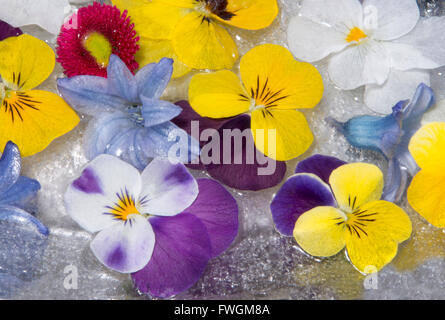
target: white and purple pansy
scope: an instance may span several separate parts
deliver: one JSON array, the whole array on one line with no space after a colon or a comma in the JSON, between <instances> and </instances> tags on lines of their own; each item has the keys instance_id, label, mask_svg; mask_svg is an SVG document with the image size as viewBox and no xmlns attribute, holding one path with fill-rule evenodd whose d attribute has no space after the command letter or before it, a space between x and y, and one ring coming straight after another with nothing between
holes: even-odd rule
<instances>
[{"instance_id":1,"label":"white and purple pansy","mask_svg":"<svg viewBox=\"0 0 445 320\"><path fill-rule=\"evenodd\" d=\"M345 137L352 146L379 152L383 154L388 163L388 170L385 188L383 194L383 199L393 202L400 201L407 187L409 176L414 176L418 170L418 166L408 150L408 146L412 137L420 127L423 115L435 105L436 101L433 90L425 84L420 84L411 100L401 101L394 106L392 114L385 116L376 116L370 115L358 116L351 119L344 123L332 119L328 119Z\"/></svg>"},{"instance_id":2,"label":"white and purple pansy","mask_svg":"<svg viewBox=\"0 0 445 320\"><path fill-rule=\"evenodd\" d=\"M173 59L162 58L159 63L153 63L145 66L134 75L117 55L111 55L107 69L108 78L96 76L83 75L58 79L58 89L65 100L78 111L93 117L86 131L84 144L87 157L91 160L101 154L109 154L119 157L141 170L145 168L152 158L161 157L175 157L182 162L187 162L199 156L199 143L184 131L170 121L181 113L182 109L172 103L160 99L170 80L173 70Z\"/></svg>"},{"instance_id":3,"label":"white and purple pansy","mask_svg":"<svg viewBox=\"0 0 445 320\"><path fill-rule=\"evenodd\" d=\"M31 213L35 207L34 202L35 197L40 188L39 182L33 179L20 175L21 169L21 158L19 149L14 143L8 142L0 159L0 298L8 297L12 292L11 290L19 288L27 281L29 281L33 270L39 265L39 260L43 255L46 245L46 241L49 234L48 228L44 225Z\"/></svg>"},{"instance_id":4,"label":"white and purple pansy","mask_svg":"<svg viewBox=\"0 0 445 320\"><path fill-rule=\"evenodd\" d=\"M110 269L124 273L131 273L135 285L140 292L163 298L175 295L191 287L201 276L209 260L219 255L229 247L238 233L238 206L231 194L215 181L207 179L195 180L183 164L165 159L155 158L141 173L131 165L111 155L100 155L87 165L80 176L68 188L65 194L65 204L68 214L82 227L92 233L97 233L91 244L92 251L101 262Z\"/></svg>"}]
</instances>

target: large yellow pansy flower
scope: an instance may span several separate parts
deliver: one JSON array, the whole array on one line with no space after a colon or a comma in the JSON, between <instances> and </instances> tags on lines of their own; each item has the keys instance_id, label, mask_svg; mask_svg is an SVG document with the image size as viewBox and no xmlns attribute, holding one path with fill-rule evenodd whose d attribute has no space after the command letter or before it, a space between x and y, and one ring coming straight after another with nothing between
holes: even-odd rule
<instances>
[{"instance_id":1,"label":"large yellow pansy flower","mask_svg":"<svg viewBox=\"0 0 445 320\"><path fill-rule=\"evenodd\" d=\"M41 84L53 71L55 64L55 55L52 49L44 42L34 37L25 34L20 36L8 38L0 42L0 151L2 151L8 141L13 141L20 149L22 156L30 156L45 149L54 139L72 130L79 122L78 116L67 104L63 99L56 94L50 92L32 89Z\"/></svg>"},{"instance_id":2,"label":"large yellow pansy flower","mask_svg":"<svg viewBox=\"0 0 445 320\"><path fill-rule=\"evenodd\" d=\"M409 149L411 153L421 170L413 179L407 193L408 201L412 208L422 216L430 223L436 227L441 228L445 228L445 167L444 159L445 155L445 123L433 122L422 127L412 138L409 145Z\"/></svg>"},{"instance_id":3,"label":"large yellow pansy flower","mask_svg":"<svg viewBox=\"0 0 445 320\"><path fill-rule=\"evenodd\" d=\"M362 163L353 163L341 166L333 171L329 179L329 183L337 203L339 207L323 206L316 207L302 214L296 222L293 234L297 242L305 251L314 256L328 257L336 254L346 247L347 253L353 265L360 271L364 273L372 273L377 271L393 260L397 252L398 244L408 239L412 231L411 221L403 209L390 202L380 200L383 189L383 175L380 169L374 165ZM321 179L319 183L329 188Z\"/></svg>"},{"instance_id":4,"label":"large yellow pansy flower","mask_svg":"<svg viewBox=\"0 0 445 320\"><path fill-rule=\"evenodd\" d=\"M313 141L313 135L303 114L295 109L313 108L319 103L323 94L323 84L321 76L317 69L310 64L296 61L287 49L279 45L265 44L254 48L241 58L240 71L242 82L236 74L227 70L195 75L190 82L189 91L189 101L194 110L203 117L218 118L224 118L236 116L243 113L251 113L251 127L256 146L259 150L269 157L281 161L286 161L299 156L309 148ZM268 141L268 130L276 130L276 141Z\"/></svg>"},{"instance_id":5,"label":"large yellow pansy flower","mask_svg":"<svg viewBox=\"0 0 445 320\"><path fill-rule=\"evenodd\" d=\"M122 9L128 10L140 39L141 49L136 57L140 65L157 62L163 57L168 57L175 60L173 77L181 76L193 69L231 69L238 58L238 51L235 43L227 31L222 25L226 24L244 29L255 30L267 27L271 24L278 14L277 0L138 0L113 0L113 4Z\"/></svg>"}]
</instances>

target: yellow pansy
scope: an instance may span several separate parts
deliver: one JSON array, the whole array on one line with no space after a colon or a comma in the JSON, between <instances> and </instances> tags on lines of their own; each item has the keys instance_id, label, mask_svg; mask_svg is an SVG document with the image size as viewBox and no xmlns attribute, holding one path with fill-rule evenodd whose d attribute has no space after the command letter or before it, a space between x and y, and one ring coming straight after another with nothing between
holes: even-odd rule
<instances>
[{"instance_id":1,"label":"yellow pansy","mask_svg":"<svg viewBox=\"0 0 445 320\"><path fill-rule=\"evenodd\" d=\"M224 118L236 116L245 113L251 113L251 127L257 149L272 159L286 161L299 156L309 148L313 141L313 135L303 114L295 109L316 107L323 95L323 84L321 76L317 69L310 64L296 61L287 49L278 45L266 44L255 47L242 57L240 64L240 71L242 83L235 73L226 70L195 75L190 82L189 91L189 101L194 110L203 117L216 118ZM268 138L271 132L275 132L272 136L271 142Z\"/></svg>"},{"instance_id":2,"label":"yellow pansy","mask_svg":"<svg viewBox=\"0 0 445 320\"><path fill-rule=\"evenodd\" d=\"M227 25L250 30L256 30L268 27L276 17L278 13L277 0L122 0L112 0L113 4L123 10L128 10L140 39L141 53L136 58L140 65L157 62L163 57L168 57L175 60L173 77L179 77L193 69L231 69L238 58L237 46L223 25Z\"/></svg>"},{"instance_id":3,"label":"yellow pansy","mask_svg":"<svg viewBox=\"0 0 445 320\"><path fill-rule=\"evenodd\" d=\"M44 42L34 37L25 34L21 36L8 38L0 42L0 151L2 151L8 141L13 141L20 149L22 156L30 156L45 149L54 139L72 130L79 123L79 118L61 97L54 93L38 90L31 90L46 80L53 70L55 65L55 55L52 49Z\"/></svg>"},{"instance_id":4,"label":"yellow pansy","mask_svg":"<svg viewBox=\"0 0 445 320\"><path fill-rule=\"evenodd\" d=\"M433 122L422 127L412 138L409 145L409 151L421 169L419 173L414 177L408 189L408 201L412 208L416 211L430 223L436 227L441 228L445 228L445 164L443 160L445 156L445 123Z\"/></svg>"},{"instance_id":5,"label":"yellow pansy","mask_svg":"<svg viewBox=\"0 0 445 320\"><path fill-rule=\"evenodd\" d=\"M353 163L340 166L331 173L329 182L338 207L328 206L318 206L302 214L295 223L293 235L300 247L308 253L314 256L327 257L335 255L346 247L347 253L352 264L362 273L371 273L376 272L393 260L397 252L398 244L408 239L412 231L411 221L403 209L390 202L380 200L383 189L383 175L380 169L374 165L362 163ZM313 188L317 188L314 184Z\"/></svg>"}]
</instances>

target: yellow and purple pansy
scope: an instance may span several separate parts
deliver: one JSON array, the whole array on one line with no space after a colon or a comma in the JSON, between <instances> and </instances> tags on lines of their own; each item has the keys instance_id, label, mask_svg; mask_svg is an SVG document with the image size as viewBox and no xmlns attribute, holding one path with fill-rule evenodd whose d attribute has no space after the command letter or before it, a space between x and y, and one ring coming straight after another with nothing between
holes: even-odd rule
<instances>
[{"instance_id":1,"label":"yellow and purple pansy","mask_svg":"<svg viewBox=\"0 0 445 320\"><path fill-rule=\"evenodd\" d=\"M296 174L289 178L275 196L271 204L271 210L276 227L279 232L287 236L293 235L300 247L312 256L329 257L338 253L346 247L347 254L352 264L362 273L372 273L378 271L394 259L397 253L398 245L410 237L412 229L411 222L404 210L392 203L381 199L384 183L383 175L380 169L374 165L365 163L354 163L348 164L336 158L319 155L315 155L299 163L296 169Z\"/></svg>"},{"instance_id":2,"label":"yellow and purple pansy","mask_svg":"<svg viewBox=\"0 0 445 320\"><path fill-rule=\"evenodd\" d=\"M90 160L101 154L111 154L119 157L135 166L140 170L144 169L152 158L159 157L171 157L170 152L174 146L179 145L179 153L174 155L184 163L199 156L199 143L188 136L186 132L169 121L180 114L182 109L172 103L160 99L171 78L173 61L164 57L161 61L146 66L133 75L124 62L117 55L111 55L107 70L108 78L96 76L82 75L58 79L58 89L62 96L77 110L95 118L89 124L85 138L85 153Z\"/></svg>"},{"instance_id":3,"label":"yellow and purple pansy","mask_svg":"<svg viewBox=\"0 0 445 320\"><path fill-rule=\"evenodd\" d=\"M82 227L92 233L97 233L91 244L92 251L101 262L110 269L123 273L131 273L134 284L139 291L155 297L167 298L191 287L201 276L209 260L219 255L229 247L238 233L238 207L234 198L217 182L207 179L195 180L183 164L159 158L154 159L141 173L131 165L111 155L100 155L87 165L80 176L68 188L65 194L65 204L68 214Z\"/></svg>"},{"instance_id":4,"label":"yellow and purple pansy","mask_svg":"<svg viewBox=\"0 0 445 320\"><path fill-rule=\"evenodd\" d=\"M296 109L307 109L314 108L322 99L324 87L321 75L315 67L310 64L295 60L291 53L283 46L271 44L263 44L252 49L241 58L240 65L240 72L241 80L233 71L223 70L212 73L204 73L195 75L190 82L189 91L189 103L200 116L217 119L233 117L242 114L250 114L251 120L251 128L256 147L266 156L279 161L286 161L297 157L304 153L311 145L314 139L308 123L303 113Z\"/></svg>"},{"instance_id":5,"label":"yellow and purple pansy","mask_svg":"<svg viewBox=\"0 0 445 320\"><path fill-rule=\"evenodd\" d=\"M186 164L189 168L197 170L206 170L211 177L219 181L232 188L243 190L257 191L273 187L279 184L284 178L286 171L286 163L282 161L276 161L266 157L256 150L254 144L253 137L250 131L251 125L251 117L245 114L229 119L214 119L202 117L193 110L187 101L180 101L175 104L180 106L183 110L180 115L171 121L183 129L188 133L192 134L192 128L194 123L199 125L199 136L207 138L201 139L201 154L198 163ZM229 140L224 141L226 136L225 132L233 133ZM266 170L271 169L267 174L260 174L261 170ZM205 158L212 161L202 161L203 153ZM208 130L213 130L212 134L207 134ZM227 157L231 161L223 161ZM242 133L236 137L237 132Z\"/></svg>"},{"instance_id":6,"label":"yellow and purple pansy","mask_svg":"<svg viewBox=\"0 0 445 320\"><path fill-rule=\"evenodd\" d=\"M256 30L268 27L274 20L278 13L277 0L145 0L113 0L112 2L122 10L126 9L134 22L136 30L141 37L140 41L141 49L136 58L141 65L156 62L163 57L169 57L175 60L173 77L178 77L184 75L192 69L231 69L238 58L238 49L233 39L223 25L227 25L250 30Z\"/></svg>"},{"instance_id":7,"label":"yellow and purple pansy","mask_svg":"<svg viewBox=\"0 0 445 320\"><path fill-rule=\"evenodd\" d=\"M425 112L435 105L435 96L433 90L425 84L420 84L411 100L401 101L394 106L392 114L385 116L374 116L370 115L358 116L351 119L344 123L332 119L328 119L345 137L349 143L355 147L367 149L382 153L388 162L388 168L387 177L384 190L383 199L393 202L399 202L404 194L408 184L409 177L413 177L418 172L418 166L408 150L408 145L411 138L420 127L422 118Z\"/></svg>"},{"instance_id":8,"label":"yellow and purple pansy","mask_svg":"<svg viewBox=\"0 0 445 320\"><path fill-rule=\"evenodd\" d=\"M445 122L432 122L422 127L412 138L409 144L409 149L418 166L420 167L420 171L415 175L408 189L407 195L408 201L412 208L428 221L429 223L438 228L445 228L445 207L443 183L445 182L445 174L443 161L443 157L445 150Z\"/></svg>"},{"instance_id":9,"label":"yellow and purple pansy","mask_svg":"<svg viewBox=\"0 0 445 320\"><path fill-rule=\"evenodd\" d=\"M0 151L4 148L8 141L13 141L20 149L22 156L26 157L42 151L56 138L65 134L73 129L79 122L78 116L61 97L54 93L41 90L33 90L49 77L55 67L55 55L53 51L45 42L26 34L14 36L16 31L12 30L12 36L0 41L0 113Z\"/></svg>"},{"instance_id":10,"label":"yellow and purple pansy","mask_svg":"<svg viewBox=\"0 0 445 320\"><path fill-rule=\"evenodd\" d=\"M33 214L35 210L35 197L40 188L39 182L33 179L20 175L22 166L20 152L17 146L13 142L8 142L0 159L0 241L1 245L0 254L0 298L6 298L13 293L12 291L22 287L26 282L31 280L31 270L37 267L46 247L46 241L49 234L48 228L39 221Z\"/></svg>"}]
</instances>

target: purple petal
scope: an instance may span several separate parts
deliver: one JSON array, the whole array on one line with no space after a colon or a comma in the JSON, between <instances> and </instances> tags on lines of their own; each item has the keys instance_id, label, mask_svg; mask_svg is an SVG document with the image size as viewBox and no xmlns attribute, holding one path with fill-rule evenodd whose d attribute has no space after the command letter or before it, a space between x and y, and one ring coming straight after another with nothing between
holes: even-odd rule
<instances>
[{"instance_id":1,"label":"purple petal","mask_svg":"<svg viewBox=\"0 0 445 320\"><path fill-rule=\"evenodd\" d=\"M155 236L152 227L146 218L141 215L135 214L129 216L126 221L120 221L98 233L90 245L93 252L101 263L113 270L123 273L132 273L140 270L146 266L152 255L155 242Z\"/></svg>"},{"instance_id":2,"label":"purple petal","mask_svg":"<svg viewBox=\"0 0 445 320\"><path fill-rule=\"evenodd\" d=\"M318 206L336 206L336 202L329 186L317 177L311 174L302 173L293 176L288 179L274 197L270 207L275 225L278 231L284 235L288 236L292 236L294 227L297 220L302 214Z\"/></svg>"},{"instance_id":3,"label":"purple petal","mask_svg":"<svg viewBox=\"0 0 445 320\"><path fill-rule=\"evenodd\" d=\"M164 298L168 298L188 289L198 281L204 271L207 264L211 256L211 245L205 226L200 219L189 213L183 213L172 217L156 217L149 219L155 234L156 242L152 257L147 266L138 272L131 275L136 288L143 293L147 293L155 297Z\"/></svg>"},{"instance_id":4,"label":"purple petal","mask_svg":"<svg viewBox=\"0 0 445 320\"><path fill-rule=\"evenodd\" d=\"M226 250L232 243L238 233L238 206L236 201L233 197L222 185L215 181L210 179L198 179L199 194L193 205L186 209L185 212L193 214L203 222L209 235L212 249L211 256L216 257Z\"/></svg>"},{"instance_id":5,"label":"purple petal","mask_svg":"<svg viewBox=\"0 0 445 320\"><path fill-rule=\"evenodd\" d=\"M0 20L0 41L1 41L7 38L15 36L18 36L22 34L22 32L19 28L15 28L7 23L3 21Z\"/></svg>"},{"instance_id":6,"label":"purple petal","mask_svg":"<svg viewBox=\"0 0 445 320\"><path fill-rule=\"evenodd\" d=\"M250 129L250 117L247 115L241 115L229 121L219 129L216 139L219 139L219 157L212 157L212 163L206 165L206 169L212 177L233 188L244 190L251 190L256 191L272 187L280 183L286 172L286 166L285 162L276 161L261 154L255 147L254 141ZM232 137L231 139L224 139L224 134L234 133L235 136L241 136L235 133L237 129L245 133L241 144L237 144L236 140L241 141ZM201 162L206 163L205 156L210 143L201 150ZM231 141L231 147L224 147L224 140ZM259 155L263 158L261 162ZM237 149L237 145L242 146Z\"/></svg>"},{"instance_id":7,"label":"purple petal","mask_svg":"<svg viewBox=\"0 0 445 320\"><path fill-rule=\"evenodd\" d=\"M333 170L347 163L343 161L334 157L326 156L317 154L306 159L298 163L296 168L295 173L311 173L316 175L326 183L329 184L329 178Z\"/></svg>"},{"instance_id":8,"label":"purple petal","mask_svg":"<svg viewBox=\"0 0 445 320\"><path fill-rule=\"evenodd\" d=\"M209 129L213 129L217 130L229 120L225 119L214 119L202 117L197 113L193 109L190 105L188 101L183 100L175 103L178 106L182 108L182 112L178 116L171 121L192 136L200 142L200 147L203 147L208 141L200 141L199 137L200 138L203 131ZM199 164L188 164L187 166L192 169L199 170L204 170L205 166L200 162Z\"/></svg>"}]
</instances>

